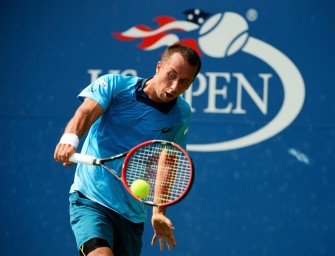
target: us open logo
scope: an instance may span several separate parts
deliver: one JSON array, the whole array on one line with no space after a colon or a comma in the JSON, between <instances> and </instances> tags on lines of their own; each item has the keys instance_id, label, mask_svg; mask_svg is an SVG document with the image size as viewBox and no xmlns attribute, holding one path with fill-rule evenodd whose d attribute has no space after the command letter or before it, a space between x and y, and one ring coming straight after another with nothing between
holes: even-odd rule
<instances>
[{"instance_id":1,"label":"us open logo","mask_svg":"<svg viewBox=\"0 0 335 256\"><path fill-rule=\"evenodd\" d=\"M190 137L189 151L207 152L231 150L250 146L266 140L278 134L290 125L295 119L302 109L305 97L305 85L301 74L293 62L282 52L271 45L250 35L248 23L257 19L257 12L252 9L247 13L248 21L238 13L229 12L210 14L198 9L193 9L185 12L186 20L179 20L169 16L158 16L153 20L159 24L155 29L142 25L135 25L124 31L112 34L116 39L126 42L134 40L141 40L137 47L144 51L153 51L178 42L192 46L203 58L203 67L190 89L186 92L184 96L191 106L193 114L190 130L194 124L202 129L202 136ZM91 70L92 80L97 77L98 71Z\"/></svg>"}]
</instances>

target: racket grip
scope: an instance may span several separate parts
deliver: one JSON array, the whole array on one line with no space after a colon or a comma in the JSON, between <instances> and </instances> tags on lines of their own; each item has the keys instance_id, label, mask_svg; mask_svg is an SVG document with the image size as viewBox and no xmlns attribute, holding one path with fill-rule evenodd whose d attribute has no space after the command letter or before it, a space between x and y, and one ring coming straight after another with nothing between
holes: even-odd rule
<instances>
[{"instance_id":1,"label":"racket grip","mask_svg":"<svg viewBox=\"0 0 335 256\"><path fill-rule=\"evenodd\" d=\"M96 159L92 156L76 153L74 153L69 159L69 161L75 163L79 163L91 165L94 165L94 160Z\"/></svg>"}]
</instances>

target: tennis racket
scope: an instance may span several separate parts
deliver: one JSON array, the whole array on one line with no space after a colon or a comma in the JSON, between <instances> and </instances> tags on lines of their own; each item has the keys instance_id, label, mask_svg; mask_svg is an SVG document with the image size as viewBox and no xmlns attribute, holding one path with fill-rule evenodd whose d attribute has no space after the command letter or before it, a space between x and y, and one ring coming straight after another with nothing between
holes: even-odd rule
<instances>
[{"instance_id":1,"label":"tennis racket","mask_svg":"<svg viewBox=\"0 0 335 256\"><path fill-rule=\"evenodd\" d=\"M193 183L194 175L194 166L191 158L185 150L179 145L175 143L163 140L151 140L140 144L128 151L117 155L106 158L94 158L96 157L75 153L68 159L72 162L100 166L112 173L115 177L121 181L129 193L138 200L146 204L154 206L168 206L177 203L187 195ZM132 183L140 179L145 181L150 185L150 190L147 196L140 198L134 194L130 188ZM122 167L121 176L104 163L125 157Z\"/></svg>"}]
</instances>

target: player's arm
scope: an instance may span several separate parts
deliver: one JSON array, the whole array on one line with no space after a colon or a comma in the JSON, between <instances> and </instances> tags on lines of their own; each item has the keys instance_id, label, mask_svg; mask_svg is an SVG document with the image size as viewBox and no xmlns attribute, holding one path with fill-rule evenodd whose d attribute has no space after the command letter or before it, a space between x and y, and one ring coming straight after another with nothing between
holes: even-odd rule
<instances>
[{"instance_id":1,"label":"player's arm","mask_svg":"<svg viewBox=\"0 0 335 256\"><path fill-rule=\"evenodd\" d=\"M159 205L165 202L166 202L167 198L169 198L172 192L172 188L175 182L177 166L176 167L177 162L177 158L172 154L169 154L169 153L167 149L163 149L159 157L157 170L155 186L154 193L154 202Z\"/></svg>"},{"instance_id":2,"label":"player's arm","mask_svg":"<svg viewBox=\"0 0 335 256\"><path fill-rule=\"evenodd\" d=\"M72 164L68 160L71 155L76 152L76 147L78 143L80 138L86 133L94 122L102 115L103 111L102 107L95 101L89 98L85 98L84 102L80 105L72 118L67 125L64 132L63 136L61 140L57 145L54 154L54 159L59 162L63 162L65 167Z\"/></svg>"},{"instance_id":3,"label":"player's arm","mask_svg":"<svg viewBox=\"0 0 335 256\"><path fill-rule=\"evenodd\" d=\"M176 160L173 155L168 154L167 150L163 149L161 153L158 161L158 165L155 186L154 198L154 202L160 204L164 199L164 195L169 195L170 189L174 182L174 178L175 166ZM160 250L164 250L164 240L166 240L169 251L174 246L176 246L176 242L173 233L174 228L172 223L166 216L166 207L153 207L152 225L154 229L154 235L152 241L152 245L154 245L158 237L159 238Z\"/></svg>"}]
</instances>

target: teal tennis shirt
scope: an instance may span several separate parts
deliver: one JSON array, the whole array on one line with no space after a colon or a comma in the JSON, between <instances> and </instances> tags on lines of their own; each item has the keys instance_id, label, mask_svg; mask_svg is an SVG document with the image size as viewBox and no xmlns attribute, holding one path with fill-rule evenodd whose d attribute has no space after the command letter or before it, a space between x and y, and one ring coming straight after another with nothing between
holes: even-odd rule
<instances>
[{"instance_id":1,"label":"teal tennis shirt","mask_svg":"<svg viewBox=\"0 0 335 256\"><path fill-rule=\"evenodd\" d=\"M158 139L172 141L186 148L186 142L188 127L190 120L191 110L189 104L180 96L172 102L166 103L157 103L149 99L143 92L143 86L148 79L130 76L125 76L108 74L99 78L88 86L78 95L78 99L82 101L87 97L97 102L103 108L104 112L102 116L92 125L89 131L82 147L81 153L101 158L112 156L129 150L133 147L147 140ZM78 164L73 184L71 188L70 192L79 191L90 199L99 203L115 211L131 221L137 223L146 221L147 213L146 206L132 197L126 190L120 181L102 167ZM121 169L124 158L110 162L109 166L114 170L121 175Z\"/></svg>"}]
</instances>

